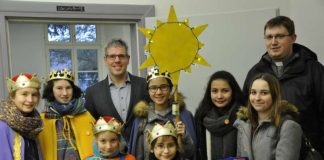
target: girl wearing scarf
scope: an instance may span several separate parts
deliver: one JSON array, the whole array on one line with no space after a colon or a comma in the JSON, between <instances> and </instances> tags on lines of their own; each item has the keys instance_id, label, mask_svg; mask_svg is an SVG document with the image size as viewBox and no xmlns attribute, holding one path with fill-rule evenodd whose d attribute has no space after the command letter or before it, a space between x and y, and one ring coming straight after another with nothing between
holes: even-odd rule
<instances>
[{"instance_id":1,"label":"girl wearing scarf","mask_svg":"<svg viewBox=\"0 0 324 160\"><path fill-rule=\"evenodd\" d=\"M221 159L228 157L236 156L236 148L237 144L236 140L237 136L237 131L233 124L236 119L236 113L239 107L243 105L243 97L242 92L238 84L233 75L226 71L219 71L212 74L207 84L206 90L203 98L195 114L195 121L197 126L197 130L198 140L198 150L199 148L198 158L203 160L208 159L216 160ZM210 153L208 157L206 153ZM211 144L207 144L208 141Z\"/></svg>"},{"instance_id":2,"label":"girl wearing scarf","mask_svg":"<svg viewBox=\"0 0 324 160\"><path fill-rule=\"evenodd\" d=\"M36 75L26 74L22 74L14 76L10 79L7 79L7 85L9 93L8 99L1 102L0 113L0 141L1 147L0 151L1 159L24 160L24 159L33 160L37 160L41 159L41 154L38 150L38 145L36 138L43 128L43 124L39 115L39 114L35 108L38 104L40 99L40 95L39 91L40 87L40 82Z\"/></svg>"},{"instance_id":3,"label":"girl wearing scarf","mask_svg":"<svg viewBox=\"0 0 324 160\"><path fill-rule=\"evenodd\" d=\"M92 146L91 148L93 134L91 125L94 121L93 117L86 110L84 106L84 101L81 97L82 93L81 89L74 84L74 78L72 72L66 69L58 71L52 71L49 76L43 92L43 99L45 99L45 111L41 114L44 124L44 131L39 136L42 151L46 160L58 160L71 159L76 160L83 159L88 155L92 154Z\"/></svg>"}]
</instances>

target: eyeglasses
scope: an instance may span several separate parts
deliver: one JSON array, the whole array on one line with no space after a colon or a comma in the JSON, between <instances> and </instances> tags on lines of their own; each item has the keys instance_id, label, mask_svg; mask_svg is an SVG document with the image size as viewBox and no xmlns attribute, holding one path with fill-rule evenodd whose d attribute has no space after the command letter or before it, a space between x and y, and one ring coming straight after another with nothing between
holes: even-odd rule
<instances>
[{"instance_id":1,"label":"eyeglasses","mask_svg":"<svg viewBox=\"0 0 324 160\"><path fill-rule=\"evenodd\" d=\"M177 147L176 143L170 143L165 145L163 144L158 143L160 144L156 144L154 147L155 149L160 150L165 150L167 147L167 149L176 148Z\"/></svg>"},{"instance_id":2,"label":"eyeglasses","mask_svg":"<svg viewBox=\"0 0 324 160\"><path fill-rule=\"evenodd\" d=\"M292 35L289 34L278 34L274 35L265 35L264 39L268 41L270 41L274 38L276 40L283 40L285 37L290 36Z\"/></svg>"},{"instance_id":3,"label":"eyeglasses","mask_svg":"<svg viewBox=\"0 0 324 160\"><path fill-rule=\"evenodd\" d=\"M118 57L119 60L124 60L128 58L130 56L125 54L121 54L119 55L106 55L105 57L109 59L110 60L114 60Z\"/></svg>"},{"instance_id":4,"label":"eyeglasses","mask_svg":"<svg viewBox=\"0 0 324 160\"><path fill-rule=\"evenodd\" d=\"M165 92L169 90L170 86L166 84L161 84L163 85L157 86L155 85L148 87L149 92L154 93L156 93L159 88L162 92Z\"/></svg>"}]
</instances>

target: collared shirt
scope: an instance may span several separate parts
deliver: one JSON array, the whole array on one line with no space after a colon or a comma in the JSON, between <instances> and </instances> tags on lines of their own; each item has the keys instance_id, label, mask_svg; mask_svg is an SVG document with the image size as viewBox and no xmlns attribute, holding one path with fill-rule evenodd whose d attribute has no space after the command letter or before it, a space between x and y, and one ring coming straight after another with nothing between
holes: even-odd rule
<instances>
[{"instance_id":1,"label":"collared shirt","mask_svg":"<svg viewBox=\"0 0 324 160\"><path fill-rule=\"evenodd\" d=\"M131 82L129 78L129 76L127 76L127 79L124 84L120 87L116 86L112 80L110 78L108 79L110 88L111 96L113 103L116 108L116 109L124 122L126 122L127 115L129 107L130 100L131 86Z\"/></svg>"},{"instance_id":2,"label":"collared shirt","mask_svg":"<svg viewBox=\"0 0 324 160\"><path fill-rule=\"evenodd\" d=\"M279 78L289 69L289 65L288 64L292 62L295 59L299 57L299 53L297 52L292 55L292 56L288 58L283 60L284 61L277 61L277 62L271 59L271 57L267 54L264 56L266 60L267 60L272 63L272 68L277 77Z\"/></svg>"}]
</instances>

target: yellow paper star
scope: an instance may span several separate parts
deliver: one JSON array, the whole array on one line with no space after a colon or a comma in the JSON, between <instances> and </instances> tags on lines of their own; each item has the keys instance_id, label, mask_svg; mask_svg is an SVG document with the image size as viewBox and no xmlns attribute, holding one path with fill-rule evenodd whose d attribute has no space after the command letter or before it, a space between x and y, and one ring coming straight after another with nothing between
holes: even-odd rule
<instances>
[{"instance_id":1,"label":"yellow paper star","mask_svg":"<svg viewBox=\"0 0 324 160\"><path fill-rule=\"evenodd\" d=\"M152 66L158 66L161 73L167 71L171 74L172 80L175 85L177 85L179 79L181 69L188 72L191 72L191 65L195 63L203 65L210 66L204 58L198 54L198 50L204 45L197 38L203 31L208 25L207 24L196 27L189 27L188 19L186 19L182 22L179 22L176 16L176 14L173 6L171 6L167 22L162 22L157 19L157 26L155 30L152 29L142 28L139 29L149 40L148 44L144 46L145 51L150 53L150 54L143 64L139 67L142 69Z\"/></svg>"}]
</instances>

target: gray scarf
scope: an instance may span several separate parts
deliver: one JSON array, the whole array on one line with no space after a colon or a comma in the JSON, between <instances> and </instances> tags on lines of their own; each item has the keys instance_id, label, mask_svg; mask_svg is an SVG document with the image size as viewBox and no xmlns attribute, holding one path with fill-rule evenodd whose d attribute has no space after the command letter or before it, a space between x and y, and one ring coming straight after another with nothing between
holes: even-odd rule
<instances>
[{"instance_id":1,"label":"gray scarf","mask_svg":"<svg viewBox=\"0 0 324 160\"><path fill-rule=\"evenodd\" d=\"M208 112L206 116L203 120L203 124L207 130L211 133L211 144L212 156L212 160L222 159L228 157L235 156L236 154L236 145L237 131L233 126L233 124L236 119L236 114L237 109L239 106L235 104L231 106L226 106L231 108L228 110L220 111L217 107L213 107L210 112Z\"/></svg>"}]
</instances>

